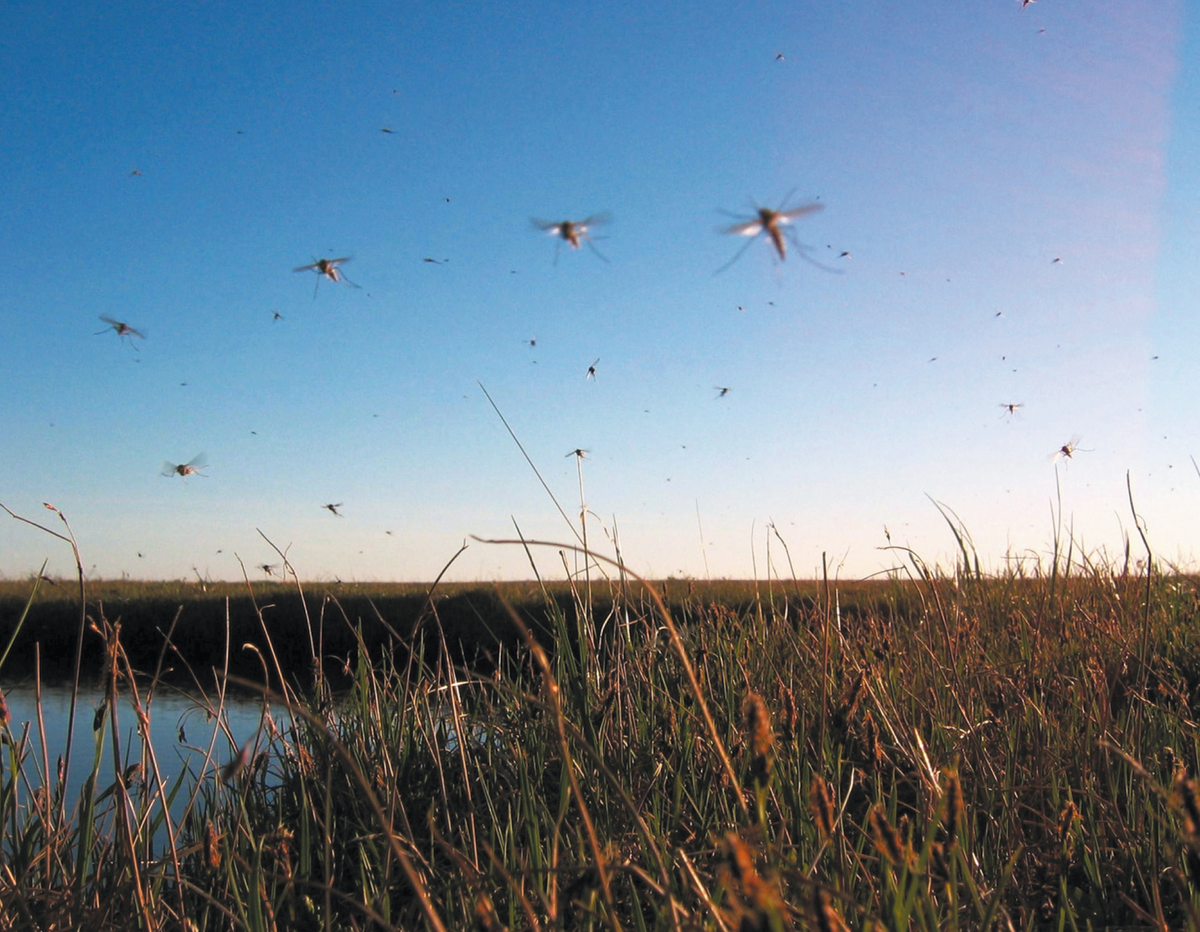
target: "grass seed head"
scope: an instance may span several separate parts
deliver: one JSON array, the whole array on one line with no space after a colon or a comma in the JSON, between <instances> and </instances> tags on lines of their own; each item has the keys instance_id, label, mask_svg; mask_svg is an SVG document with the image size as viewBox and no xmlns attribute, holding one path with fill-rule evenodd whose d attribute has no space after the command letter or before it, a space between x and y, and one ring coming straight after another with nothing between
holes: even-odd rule
<instances>
[{"instance_id":1,"label":"grass seed head","mask_svg":"<svg viewBox=\"0 0 1200 932\"><path fill-rule=\"evenodd\" d=\"M929 866L929 875L944 887L949 883L949 866L946 856L945 846L940 842L933 842L930 847Z\"/></svg>"},{"instance_id":2,"label":"grass seed head","mask_svg":"<svg viewBox=\"0 0 1200 932\"><path fill-rule=\"evenodd\" d=\"M1179 770L1176 775L1172 791L1172 801L1185 817L1185 833L1189 836L1196 836L1200 831L1200 803L1197 798L1197 789L1195 780L1188 778L1185 770Z\"/></svg>"},{"instance_id":3,"label":"grass seed head","mask_svg":"<svg viewBox=\"0 0 1200 932\"><path fill-rule=\"evenodd\" d=\"M501 923L494 905L486 893L480 892L476 897L474 907L475 927L480 932L505 932L505 927Z\"/></svg>"},{"instance_id":4,"label":"grass seed head","mask_svg":"<svg viewBox=\"0 0 1200 932\"><path fill-rule=\"evenodd\" d=\"M844 728L851 722L865 692L866 682L866 672L861 670L851 685L844 693L837 709L834 714L834 721L839 727Z\"/></svg>"},{"instance_id":5,"label":"grass seed head","mask_svg":"<svg viewBox=\"0 0 1200 932\"><path fill-rule=\"evenodd\" d=\"M942 798L941 802L942 824L946 834L946 847L947 851L953 850L958 841L959 830L961 825L964 805L962 787L956 770L947 767L942 773Z\"/></svg>"},{"instance_id":6,"label":"grass seed head","mask_svg":"<svg viewBox=\"0 0 1200 932\"><path fill-rule=\"evenodd\" d=\"M746 741L751 751L751 776L758 783L765 786L769 781L773 766L773 747L774 739L769 710L762 696L752 691L747 695L744 706Z\"/></svg>"},{"instance_id":7,"label":"grass seed head","mask_svg":"<svg viewBox=\"0 0 1200 932\"><path fill-rule=\"evenodd\" d=\"M878 727L869 711L864 718L864 743L868 766L871 773L876 775L880 771L884 756Z\"/></svg>"},{"instance_id":8,"label":"grass seed head","mask_svg":"<svg viewBox=\"0 0 1200 932\"><path fill-rule=\"evenodd\" d=\"M810 810L822 841L827 840L832 837L834 831L835 811L828 784L820 775L813 774L810 784L809 798Z\"/></svg>"},{"instance_id":9,"label":"grass seed head","mask_svg":"<svg viewBox=\"0 0 1200 932\"><path fill-rule=\"evenodd\" d=\"M1161 754L1161 760L1167 772L1174 776L1179 763L1178 758L1172 746L1165 746Z\"/></svg>"},{"instance_id":10,"label":"grass seed head","mask_svg":"<svg viewBox=\"0 0 1200 932\"><path fill-rule=\"evenodd\" d=\"M785 687L782 692L783 700L783 706L782 725L785 737L789 739L795 739L799 718L794 692L790 687Z\"/></svg>"},{"instance_id":11,"label":"grass seed head","mask_svg":"<svg viewBox=\"0 0 1200 932\"><path fill-rule=\"evenodd\" d=\"M876 803L871 809L868 816L870 833L875 846L879 853L891 864L898 867L907 864L907 849L899 833L890 823L882 804Z\"/></svg>"},{"instance_id":12,"label":"grass seed head","mask_svg":"<svg viewBox=\"0 0 1200 932\"><path fill-rule=\"evenodd\" d=\"M833 905L827 892L819 886L814 886L813 906L816 928L822 932L848 932L848 928L844 920Z\"/></svg>"},{"instance_id":13,"label":"grass seed head","mask_svg":"<svg viewBox=\"0 0 1200 932\"><path fill-rule=\"evenodd\" d=\"M739 932L763 932L784 927L787 919L782 896L776 884L760 875L754 866L755 850L736 832L729 832L723 840L722 845L727 860L720 868L721 882L726 889L730 904L727 917Z\"/></svg>"},{"instance_id":14,"label":"grass seed head","mask_svg":"<svg viewBox=\"0 0 1200 932\"><path fill-rule=\"evenodd\" d=\"M1070 840L1075 824L1080 821L1081 817L1079 812L1073 801L1069 800L1064 807L1060 815L1059 822L1059 834L1060 844L1065 846Z\"/></svg>"}]
</instances>

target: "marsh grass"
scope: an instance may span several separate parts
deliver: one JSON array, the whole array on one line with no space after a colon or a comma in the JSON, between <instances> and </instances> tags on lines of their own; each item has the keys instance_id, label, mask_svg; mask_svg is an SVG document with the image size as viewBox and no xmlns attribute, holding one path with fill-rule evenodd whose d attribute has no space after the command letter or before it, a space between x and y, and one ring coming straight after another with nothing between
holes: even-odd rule
<instances>
[{"instance_id":1,"label":"marsh grass","mask_svg":"<svg viewBox=\"0 0 1200 932\"><path fill-rule=\"evenodd\" d=\"M450 646L436 596L428 591L416 624L372 644L334 593L313 598L301 642L311 655L307 676L284 668L264 614L264 587L252 585L263 633L252 678L222 673L199 701L213 721L204 752L183 776L165 784L149 739L126 748L117 709L133 708L137 733L146 736L163 663L137 670L124 652L122 627L90 600L85 603L89 634L105 646L106 701L94 717L94 746L80 752L92 776L72 801L36 723L5 723L0 789L0 929L804 929L1200 928L1200 800L1197 788L1200 675L1199 586L1193 578L1055 553L1053 567L1026 564L998 577L980 572L964 535L960 565L943 572L910 555L906 571L868 585L644 583L624 568L594 556L557 591L539 586L535 626L533 604L497 597L518 637L483 642L472 665ZM224 689L259 689L264 710L257 735L238 746L223 716ZM346 688L335 691L317 658L336 628L357 641L345 656ZM102 754L118 763L111 786L95 785ZM164 617L162 658L169 655L172 621ZM561 565L574 558L565 544L550 551ZM238 650L226 627L225 658Z\"/></svg>"}]
</instances>

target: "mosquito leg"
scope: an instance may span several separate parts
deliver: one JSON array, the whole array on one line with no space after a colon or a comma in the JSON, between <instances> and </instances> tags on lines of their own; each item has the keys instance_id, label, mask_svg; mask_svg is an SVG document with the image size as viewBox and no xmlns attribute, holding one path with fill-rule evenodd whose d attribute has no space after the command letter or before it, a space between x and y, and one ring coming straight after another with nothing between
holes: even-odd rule
<instances>
[{"instance_id":1,"label":"mosquito leg","mask_svg":"<svg viewBox=\"0 0 1200 932\"><path fill-rule=\"evenodd\" d=\"M834 268L826 265L811 257L811 248L799 241L794 229L786 226L784 233L788 240L793 246L796 254L809 263L829 273L839 275L843 274L845 270Z\"/></svg>"},{"instance_id":2,"label":"mosquito leg","mask_svg":"<svg viewBox=\"0 0 1200 932\"><path fill-rule=\"evenodd\" d=\"M591 240L591 238L587 238L585 241L587 245L596 256L606 263L611 264L609 259L601 253Z\"/></svg>"},{"instance_id":3,"label":"mosquito leg","mask_svg":"<svg viewBox=\"0 0 1200 932\"><path fill-rule=\"evenodd\" d=\"M723 265L714 272L714 276L722 273L734 264L750 247L758 238L757 234L747 241L730 260Z\"/></svg>"}]
</instances>

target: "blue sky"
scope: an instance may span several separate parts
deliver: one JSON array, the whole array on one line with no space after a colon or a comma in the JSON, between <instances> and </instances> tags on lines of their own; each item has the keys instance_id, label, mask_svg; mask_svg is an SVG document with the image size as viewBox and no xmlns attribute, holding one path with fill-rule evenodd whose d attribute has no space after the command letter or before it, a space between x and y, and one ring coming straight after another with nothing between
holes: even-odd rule
<instances>
[{"instance_id":1,"label":"blue sky","mask_svg":"<svg viewBox=\"0 0 1200 932\"><path fill-rule=\"evenodd\" d=\"M823 551L844 578L870 574L900 561L884 534L932 562L949 559L955 542L930 498L955 510L990 568L1049 552L1058 505L1084 551L1119 554L1130 529L1126 472L1158 555L1191 566L1200 511L1197 287L1200 22L1195 5L1001 1L851 3L551 4L137 4L83 11L65 4L9 4L0 49L0 157L5 167L0 279L0 503L32 517L50 500L70 518L91 571L100 576L235 578L275 559L255 529L285 547L305 579L430 580L469 535L569 540L571 533L478 386L485 385L567 513L580 510L574 448L589 450L582 468L593 542L615 532L631 568L652 575L763 576L772 522L802 576L817 573ZM743 241L717 233L729 216L819 200L826 209L797 221L796 234L835 275L758 242L718 276ZM0 523L0 574L70 570L69 553L9 519ZM473 543L450 573L459 580L530 576L521 550ZM529 219L575 219L609 211L592 251L561 249ZM317 258L343 256L354 287L291 271ZM204 452L207 477L163 478L161 468ZM102 332L101 314L144 331L144 341ZM1078 435L1079 453L1055 464L1049 454ZM554 575L558 558L546 551L538 566Z\"/></svg>"}]
</instances>

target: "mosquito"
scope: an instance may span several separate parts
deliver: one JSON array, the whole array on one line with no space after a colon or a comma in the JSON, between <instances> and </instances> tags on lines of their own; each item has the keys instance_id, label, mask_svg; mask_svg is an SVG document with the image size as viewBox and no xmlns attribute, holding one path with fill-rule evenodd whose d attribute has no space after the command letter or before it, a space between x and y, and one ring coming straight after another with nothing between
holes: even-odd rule
<instances>
[{"instance_id":1,"label":"mosquito","mask_svg":"<svg viewBox=\"0 0 1200 932\"><path fill-rule=\"evenodd\" d=\"M320 507L331 512L331 514L341 517L343 516L338 510L344 503L327 503L320 506Z\"/></svg>"},{"instance_id":2,"label":"mosquito","mask_svg":"<svg viewBox=\"0 0 1200 932\"><path fill-rule=\"evenodd\" d=\"M718 392L717 398L722 398L726 397L731 390L731 387L715 386L714 385L714 389Z\"/></svg>"},{"instance_id":3,"label":"mosquito","mask_svg":"<svg viewBox=\"0 0 1200 932\"><path fill-rule=\"evenodd\" d=\"M186 481L187 476L194 475L205 476L202 470L208 466L207 459L205 453L200 453L187 463L175 464L165 460L161 472L164 477L172 477L176 475L181 477Z\"/></svg>"},{"instance_id":4,"label":"mosquito","mask_svg":"<svg viewBox=\"0 0 1200 932\"><path fill-rule=\"evenodd\" d=\"M272 564L265 563L263 564L259 564L257 568L261 570L267 577L274 577L277 567Z\"/></svg>"},{"instance_id":5,"label":"mosquito","mask_svg":"<svg viewBox=\"0 0 1200 932\"><path fill-rule=\"evenodd\" d=\"M99 319L107 325L102 331L96 332L96 335L101 335L113 330L123 341L127 337L135 337L141 339L145 339L145 334L129 325L128 323L116 320L106 316L100 316ZM139 348L130 340L135 350Z\"/></svg>"},{"instance_id":6,"label":"mosquito","mask_svg":"<svg viewBox=\"0 0 1200 932\"><path fill-rule=\"evenodd\" d=\"M578 459L586 459L588 454L591 451L581 448L577 448L565 454L565 457L569 457L574 456Z\"/></svg>"},{"instance_id":7,"label":"mosquito","mask_svg":"<svg viewBox=\"0 0 1200 932\"><path fill-rule=\"evenodd\" d=\"M1002 403L999 405L1003 410L1002 417L1012 417L1016 416L1019 410L1024 407L1024 403Z\"/></svg>"},{"instance_id":8,"label":"mosquito","mask_svg":"<svg viewBox=\"0 0 1200 932\"><path fill-rule=\"evenodd\" d=\"M316 285L314 289L314 301L322 276L336 283L342 281L356 288L362 287L350 280L338 266L351 260L351 256L330 259L320 258L310 264L294 268L292 272L315 271L318 276Z\"/></svg>"},{"instance_id":9,"label":"mosquito","mask_svg":"<svg viewBox=\"0 0 1200 932\"><path fill-rule=\"evenodd\" d=\"M1078 445L1081 439L1078 435L1074 435L1069 441L1051 454L1051 460L1056 463L1061 459L1073 459L1074 454L1082 449Z\"/></svg>"},{"instance_id":10,"label":"mosquito","mask_svg":"<svg viewBox=\"0 0 1200 932\"><path fill-rule=\"evenodd\" d=\"M796 237L790 226L795 219L822 210L824 205L814 202L785 210L782 205L778 210L755 205L756 216L749 218L739 218L739 222L731 226L718 228L718 232L729 235L747 236L751 239L726 263L713 274L719 274L734 264L760 235L768 238L774 247L779 261L785 261L787 253L787 241L790 240L802 258L824 270L836 274L841 274L841 270L833 269L818 262L807 254L807 249ZM791 198L790 193L784 202Z\"/></svg>"},{"instance_id":11,"label":"mosquito","mask_svg":"<svg viewBox=\"0 0 1200 932\"><path fill-rule=\"evenodd\" d=\"M251 740L247 740L241 749L237 757L232 759L221 768L220 773L221 780L226 784L230 784L251 764Z\"/></svg>"},{"instance_id":12,"label":"mosquito","mask_svg":"<svg viewBox=\"0 0 1200 932\"><path fill-rule=\"evenodd\" d=\"M600 360L598 357L588 368L585 377L587 379L595 380L596 376L596 367Z\"/></svg>"},{"instance_id":13,"label":"mosquito","mask_svg":"<svg viewBox=\"0 0 1200 932\"><path fill-rule=\"evenodd\" d=\"M594 245L591 233L593 227L608 224L611 220L611 215L606 212L590 216L582 220L545 221L534 217L531 221L534 227L557 237L554 263L557 265L559 250L564 240L574 249L579 249L584 242L603 261L610 262Z\"/></svg>"}]
</instances>

